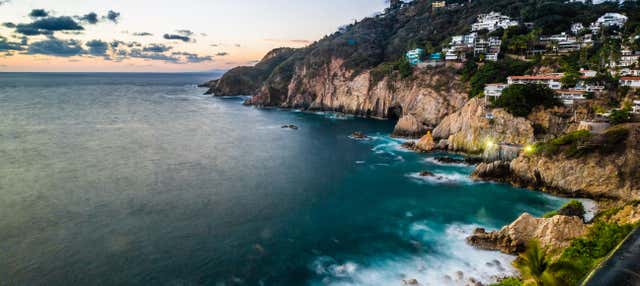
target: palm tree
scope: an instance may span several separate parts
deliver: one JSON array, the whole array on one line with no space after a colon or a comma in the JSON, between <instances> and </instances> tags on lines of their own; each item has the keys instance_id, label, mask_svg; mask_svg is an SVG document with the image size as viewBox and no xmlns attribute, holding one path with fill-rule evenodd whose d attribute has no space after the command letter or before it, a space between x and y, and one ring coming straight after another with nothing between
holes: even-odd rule
<instances>
[{"instance_id":1,"label":"palm tree","mask_svg":"<svg viewBox=\"0 0 640 286\"><path fill-rule=\"evenodd\" d=\"M519 269L525 281L532 281L535 286L549 286L564 285L565 283L558 278L558 273L561 271L571 271L576 269L575 265L562 261L553 262L551 258L546 253L545 249L541 248L540 243L536 240L531 240L527 245L526 251L520 254L518 258L515 262L515 266Z\"/></svg>"}]
</instances>

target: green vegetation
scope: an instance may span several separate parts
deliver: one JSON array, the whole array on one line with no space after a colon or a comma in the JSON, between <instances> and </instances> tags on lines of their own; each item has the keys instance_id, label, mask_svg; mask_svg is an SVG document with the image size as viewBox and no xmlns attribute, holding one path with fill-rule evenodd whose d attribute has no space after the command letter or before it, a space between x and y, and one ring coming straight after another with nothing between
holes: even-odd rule
<instances>
[{"instance_id":1,"label":"green vegetation","mask_svg":"<svg viewBox=\"0 0 640 286\"><path fill-rule=\"evenodd\" d=\"M489 285L492 286L522 286L523 284L521 280L517 278L513 277L508 277L510 278L506 278L497 283Z\"/></svg>"},{"instance_id":2,"label":"green vegetation","mask_svg":"<svg viewBox=\"0 0 640 286\"><path fill-rule=\"evenodd\" d=\"M559 278L569 285L578 285L588 274L593 269L616 247L620 244L633 229L633 225L620 225L601 222L596 222L589 232L586 237L574 240L568 248L564 250L558 261L564 263L573 265L572 269L565 269L559 272Z\"/></svg>"},{"instance_id":3,"label":"green vegetation","mask_svg":"<svg viewBox=\"0 0 640 286\"><path fill-rule=\"evenodd\" d=\"M575 266L562 260L553 262L552 259L540 245L539 241L533 240L528 242L526 251L520 254L514 263L516 267L521 273L523 279L526 285L547 286L560 284L559 273L564 272L571 272L575 271Z\"/></svg>"},{"instance_id":4,"label":"green vegetation","mask_svg":"<svg viewBox=\"0 0 640 286\"><path fill-rule=\"evenodd\" d=\"M557 215L572 216L576 216L582 218L580 219L584 219L585 210L583 204L579 201L575 200L571 200L560 208L560 209L546 213L543 217L545 218L549 218Z\"/></svg>"},{"instance_id":5,"label":"green vegetation","mask_svg":"<svg viewBox=\"0 0 640 286\"><path fill-rule=\"evenodd\" d=\"M613 125L616 125L625 123L630 122L632 118L630 110L626 109L622 109L618 110L613 110L610 115L609 117L610 121Z\"/></svg>"},{"instance_id":6,"label":"green vegetation","mask_svg":"<svg viewBox=\"0 0 640 286\"><path fill-rule=\"evenodd\" d=\"M469 96L474 97L481 93L484 89L485 85L489 83L506 82L508 76L513 75L525 74L533 65L532 63L523 61L506 59L496 62L488 62L480 66L473 64L466 65L463 74L463 78L468 78L471 86Z\"/></svg>"},{"instance_id":7,"label":"green vegetation","mask_svg":"<svg viewBox=\"0 0 640 286\"><path fill-rule=\"evenodd\" d=\"M583 130L572 132L546 142L537 143L534 147L534 154L549 156L563 154L568 157L579 157L591 153L597 152L603 155L606 155L625 150L625 142L629 136L629 129L622 127L610 129L603 134L597 135L592 135L589 131Z\"/></svg>"},{"instance_id":8,"label":"green vegetation","mask_svg":"<svg viewBox=\"0 0 640 286\"><path fill-rule=\"evenodd\" d=\"M508 87L503 90L502 96L497 99L494 103L495 106L504 108L507 111L515 116L526 117L536 106L552 107L561 105L561 103L556 97L556 93L547 86L530 84L526 85L520 85L516 84Z\"/></svg>"}]
</instances>

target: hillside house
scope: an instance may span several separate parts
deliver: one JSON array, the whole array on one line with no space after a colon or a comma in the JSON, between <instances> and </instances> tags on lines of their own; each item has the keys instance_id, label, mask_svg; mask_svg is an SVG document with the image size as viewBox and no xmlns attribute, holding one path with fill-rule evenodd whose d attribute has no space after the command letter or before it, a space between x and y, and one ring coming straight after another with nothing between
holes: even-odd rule
<instances>
[{"instance_id":1,"label":"hillside house","mask_svg":"<svg viewBox=\"0 0 640 286\"><path fill-rule=\"evenodd\" d=\"M562 85L560 81L562 77L562 74L551 74L547 75L539 75L531 76L533 75L516 76L512 76L508 77L508 85L517 84L537 84L546 85L553 90L557 90L561 89Z\"/></svg>"},{"instance_id":2,"label":"hillside house","mask_svg":"<svg viewBox=\"0 0 640 286\"><path fill-rule=\"evenodd\" d=\"M480 14L477 19L476 23L472 24L472 31L476 31L487 30L490 32L494 31L500 28L506 29L513 26L518 26L518 22L513 20L509 17L497 12L492 12L488 14Z\"/></svg>"},{"instance_id":3,"label":"hillside house","mask_svg":"<svg viewBox=\"0 0 640 286\"><path fill-rule=\"evenodd\" d=\"M600 27L604 26L607 27L617 26L618 27L623 27L627 21L628 17L624 15L617 13L606 13L598 19L595 23Z\"/></svg>"},{"instance_id":4,"label":"hillside house","mask_svg":"<svg viewBox=\"0 0 640 286\"><path fill-rule=\"evenodd\" d=\"M422 62L423 56L424 58L425 53L424 49L418 48L417 48L407 52L405 56L407 60L410 64L415 66Z\"/></svg>"},{"instance_id":5,"label":"hillside house","mask_svg":"<svg viewBox=\"0 0 640 286\"><path fill-rule=\"evenodd\" d=\"M492 99L494 100L498 98L502 95L503 90L508 87L508 84L504 83L492 83L490 84L486 84L484 89L485 101L486 103L487 99Z\"/></svg>"},{"instance_id":6,"label":"hillside house","mask_svg":"<svg viewBox=\"0 0 640 286\"><path fill-rule=\"evenodd\" d=\"M434 9L445 8L446 6L446 1L434 1L432 4L432 8Z\"/></svg>"},{"instance_id":7,"label":"hillside house","mask_svg":"<svg viewBox=\"0 0 640 286\"><path fill-rule=\"evenodd\" d=\"M619 62L617 66L620 67L629 67L639 63L640 57L640 51L633 51L629 49L625 49L621 51L621 57Z\"/></svg>"},{"instance_id":8,"label":"hillside house","mask_svg":"<svg viewBox=\"0 0 640 286\"><path fill-rule=\"evenodd\" d=\"M623 86L634 88L640 88L640 77L636 76L631 76L629 77L621 77L620 80L620 85Z\"/></svg>"},{"instance_id":9,"label":"hillside house","mask_svg":"<svg viewBox=\"0 0 640 286\"><path fill-rule=\"evenodd\" d=\"M640 100L634 100L633 103L632 108L632 112L638 114L640 114Z\"/></svg>"},{"instance_id":10,"label":"hillside house","mask_svg":"<svg viewBox=\"0 0 640 286\"><path fill-rule=\"evenodd\" d=\"M617 73L617 75L622 76L632 76L636 77L640 76L640 69L636 69L624 68Z\"/></svg>"},{"instance_id":11,"label":"hillside house","mask_svg":"<svg viewBox=\"0 0 640 286\"><path fill-rule=\"evenodd\" d=\"M573 25L572 23L571 30L572 34L577 35L578 35L583 31L586 29L582 23L574 23Z\"/></svg>"},{"instance_id":12,"label":"hillside house","mask_svg":"<svg viewBox=\"0 0 640 286\"><path fill-rule=\"evenodd\" d=\"M586 99L585 95L586 91L582 90L572 89L568 89L566 90L559 90L555 91L558 93L558 98L562 101L564 105L568 105L568 106L572 105L578 100L584 100Z\"/></svg>"}]
</instances>

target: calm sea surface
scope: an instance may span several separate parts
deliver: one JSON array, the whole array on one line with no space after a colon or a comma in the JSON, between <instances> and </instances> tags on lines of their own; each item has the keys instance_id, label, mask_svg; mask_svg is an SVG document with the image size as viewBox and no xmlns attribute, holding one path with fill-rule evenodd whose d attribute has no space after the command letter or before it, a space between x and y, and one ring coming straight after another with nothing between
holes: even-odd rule
<instances>
[{"instance_id":1,"label":"calm sea surface","mask_svg":"<svg viewBox=\"0 0 640 286\"><path fill-rule=\"evenodd\" d=\"M398 140L387 137L394 127L392 122L241 106L242 98L209 98L196 85L212 77L204 74L32 74L0 73L0 285L402 285L402 280L415 278L424 285L461 285L470 278L488 282L512 272L510 256L471 249L463 240L477 225L493 229L509 223L525 211L538 215L562 205L561 199L500 184L472 182L469 177L472 167L436 164L432 156L403 151ZM441 179L422 179L416 174L424 169L436 173ZM373 139L360 141L348 137L358 129ZM299 130L281 129L283 124L297 124Z\"/></svg>"}]
</instances>

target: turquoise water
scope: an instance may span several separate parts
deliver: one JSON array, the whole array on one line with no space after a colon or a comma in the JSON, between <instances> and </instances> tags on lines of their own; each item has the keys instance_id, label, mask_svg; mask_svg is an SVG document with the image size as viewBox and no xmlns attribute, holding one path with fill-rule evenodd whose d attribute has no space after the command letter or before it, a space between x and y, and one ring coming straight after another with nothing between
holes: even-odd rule
<instances>
[{"instance_id":1,"label":"turquoise water","mask_svg":"<svg viewBox=\"0 0 640 286\"><path fill-rule=\"evenodd\" d=\"M0 74L0 285L402 285L402 280L415 278L424 285L462 285L470 277L487 282L513 271L508 263L514 258L494 252L474 250L463 242L476 225L494 229L511 222L525 211L538 215L560 206L564 200L501 184L472 182L468 177L473 168L462 165L441 165L434 162L433 156L404 151L398 145L402 142L387 136L393 128L392 122L241 106L242 98L209 98L195 85L211 77L203 74ZM415 175L425 169L442 176L441 180L426 180ZM372 140L355 140L348 137L356 129L370 136ZM283 124L296 124L299 130L281 129Z\"/></svg>"}]
</instances>

